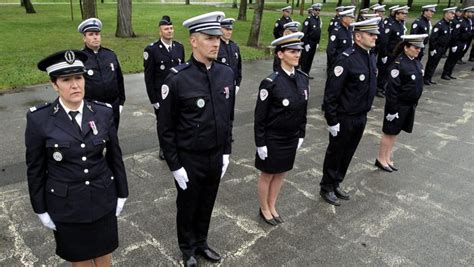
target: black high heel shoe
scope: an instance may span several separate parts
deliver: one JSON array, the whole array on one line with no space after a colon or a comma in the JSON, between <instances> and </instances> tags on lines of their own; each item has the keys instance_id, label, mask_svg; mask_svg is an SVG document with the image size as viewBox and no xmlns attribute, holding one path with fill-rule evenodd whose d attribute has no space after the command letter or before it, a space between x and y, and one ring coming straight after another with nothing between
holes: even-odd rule
<instances>
[{"instance_id":1,"label":"black high heel shoe","mask_svg":"<svg viewBox=\"0 0 474 267\"><path fill-rule=\"evenodd\" d=\"M271 226L275 226L279 223L272 217L271 219L266 219L261 210L260 208L259 210L259 214L262 219L268 224L273 225Z\"/></svg>"},{"instance_id":2,"label":"black high heel shoe","mask_svg":"<svg viewBox=\"0 0 474 267\"><path fill-rule=\"evenodd\" d=\"M391 164L388 164L389 167L394 171L398 171L398 167L397 169L394 165Z\"/></svg>"},{"instance_id":3,"label":"black high heel shoe","mask_svg":"<svg viewBox=\"0 0 474 267\"><path fill-rule=\"evenodd\" d=\"M384 171L392 173L390 172L394 171L389 167L391 166L386 165L388 166L385 166L376 159L375 164L373 164L379 168Z\"/></svg>"}]
</instances>

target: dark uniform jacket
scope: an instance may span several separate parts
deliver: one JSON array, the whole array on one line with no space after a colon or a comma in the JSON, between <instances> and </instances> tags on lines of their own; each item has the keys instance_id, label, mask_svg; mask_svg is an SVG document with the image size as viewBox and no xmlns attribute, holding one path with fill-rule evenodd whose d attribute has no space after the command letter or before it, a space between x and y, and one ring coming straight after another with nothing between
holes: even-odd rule
<instances>
[{"instance_id":1,"label":"dark uniform jacket","mask_svg":"<svg viewBox=\"0 0 474 267\"><path fill-rule=\"evenodd\" d=\"M292 22L292 20L290 17L286 17L282 16L281 18L277 19L274 27L273 34L275 38L275 39L279 38L283 36L284 29L283 25L284 25L287 23Z\"/></svg>"},{"instance_id":2,"label":"dark uniform jacket","mask_svg":"<svg viewBox=\"0 0 474 267\"><path fill-rule=\"evenodd\" d=\"M436 23L429 38L429 43L430 43L429 47L430 55L435 49L437 53L444 53L446 49L449 45L451 33L450 24L451 23L443 19L442 19Z\"/></svg>"},{"instance_id":3,"label":"dark uniform jacket","mask_svg":"<svg viewBox=\"0 0 474 267\"><path fill-rule=\"evenodd\" d=\"M411 28L410 34L430 34L431 24L429 20L424 16L422 16L418 18L412 23ZM424 41L425 46L428 43L429 39L430 38L425 38Z\"/></svg>"},{"instance_id":4,"label":"dark uniform jacket","mask_svg":"<svg viewBox=\"0 0 474 267\"><path fill-rule=\"evenodd\" d=\"M375 55L361 48L356 44L348 49L339 56L334 64L333 69L330 73L326 86L324 95L325 117L329 126L337 125L339 115L358 115L366 113L370 110L376 92L377 76L376 59Z\"/></svg>"},{"instance_id":5,"label":"dark uniform jacket","mask_svg":"<svg viewBox=\"0 0 474 267\"><path fill-rule=\"evenodd\" d=\"M236 86L240 86L242 78L242 61L241 57L240 50L237 44L231 40L227 43L221 39L217 60L230 66L234 72L235 78Z\"/></svg>"},{"instance_id":6,"label":"dark uniform jacket","mask_svg":"<svg viewBox=\"0 0 474 267\"><path fill-rule=\"evenodd\" d=\"M398 112L399 106L400 104L411 105L416 105L422 93L423 87L423 67L419 60L415 59L410 59L406 54L402 52L389 67L389 72L386 93L386 108L389 114L394 114Z\"/></svg>"},{"instance_id":7,"label":"dark uniform jacket","mask_svg":"<svg viewBox=\"0 0 474 267\"><path fill-rule=\"evenodd\" d=\"M328 33L330 34L336 27L340 26L340 21L342 17L339 15L337 15L332 18L331 19L328 26Z\"/></svg>"},{"instance_id":8,"label":"dark uniform jacket","mask_svg":"<svg viewBox=\"0 0 474 267\"><path fill-rule=\"evenodd\" d=\"M207 70L205 65L196 60L192 57L186 64L182 64L171 69L171 72L161 90L162 103L160 107L158 133L161 145L170 170L175 171L182 167L178 154L179 150L201 152L219 148L223 148L225 154L231 154L231 117L232 105L235 96L234 85L234 74L229 66L218 61L214 61L211 68Z\"/></svg>"},{"instance_id":9,"label":"dark uniform jacket","mask_svg":"<svg viewBox=\"0 0 474 267\"><path fill-rule=\"evenodd\" d=\"M300 70L295 71L294 77L291 77L279 67L277 72L273 73L261 82L259 89L259 95L256 103L254 129L256 147L266 146L265 138L267 134L271 134L279 136L297 136L304 139L305 134L307 107L309 96L309 87L308 76Z\"/></svg>"},{"instance_id":10,"label":"dark uniform jacket","mask_svg":"<svg viewBox=\"0 0 474 267\"><path fill-rule=\"evenodd\" d=\"M82 50L88 55L88 60L84 63L86 70L85 79L86 77L85 90L85 99L90 101L95 100L108 103L113 103L117 101L119 105L123 105L125 101L124 81L120 65L116 54L111 50L101 46L97 54L92 50L86 47Z\"/></svg>"},{"instance_id":11,"label":"dark uniform jacket","mask_svg":"<svg viewBox=\"0 0 474 267\"><path fill-rule=\"evenodd\" d=\"M401 41L402 41L401 36L404 34L405 30L404 23L401 21L394 20L390 21L385 25L383 38L385 39L384 42L386 45L382 48L385 48L384 55L393 55L394 50L397 44Z\"/></svg>"},{"instance_id":12,"label":"dark uniform jacket","mask_svg":"<svg viewBox=\"0 0 474 267\"><path fill-rule=\"evenodd\" d=\"M54 103L31 108L27 115L27 123L25 135L27 171L29 193L34 212L38 214L48 212L53 221L81 223L95 221L115 209L117 201L117 197L124 198L128 197L128 191L126 173L115 127L113 121L112 109L109 104L84 101L81 135L57 99ZM91 121L95 123L97 131L95 135L90 125Z\"/></svg>"},{"instance_id":13,"label":"dark uniform jacket","mask_svg":"<svg viewBox=\"0 0 474 267\"><path fill-rule=\"evenodd\" d=\"M321 35L322 22L320 17L319 16L309 15L303 24L302 32L304 33L304 36L302 40L305 44L309 44L313 45L315 44L319 44Z\"/></svg>"},{"instance_id":14,"label":"dark uniform jacket","mask_svg":"<svg viewBox=\"0 0 474 267\"><path fill-rule=\"evenodd\" d=\"M384 23L385 19L384 20L380 20L378 24L379 29L379 33L380 32L376 41L376 45L372 51L380 56L386 56L381 53L386 52L381 48L386 45L384 36L383 36L385 33L385 26L386 24Z\"/></svg>"},{"instance_id":15,"label":"dark uniform jacket","mask_svg":"<svg viewBox=\"0 0 474 267\"><path fill-rule=\"evenodd\" d=\"M147 46L144 51L144 73L146 88L149 99L152 104L159 102L161 93L161 87L169 73L171 68L176 66L184 62L185 55L184 46L180 43L176 41L172 41L172 48L170 53L161 40L159 40Z\"/></svg>"},{"instance_id":16,"label":"dark uniform jacket","mask_svg":"<svg viewBox=\"0 0 474 267\"><path fill-rule=\"evenodd\" d=\"M338 56L347 49L351 47L353 43L352 36L352 28L350 27L347 28L343 26L335 28L331 33L329 37L328 44L326 52L327 56L327 62L328 62L327 66L331 67Z\"/></svg>"},{"instance_id":17,"label":"dark uniform jacket","mask_svg":"<svg viewBox=\"0 0 474 267\"><path fill-rule=\"evenodd\" d=\"M464 49L464 47L468 42L471 36L471 29L470 20L466 18L462 17L458 17L457 19L453 20L453 23L451 23L451 28L452 30L451 35L450 46L452 47L457 46L457 49L462 50Z\"/></svg>"}]
</instances>

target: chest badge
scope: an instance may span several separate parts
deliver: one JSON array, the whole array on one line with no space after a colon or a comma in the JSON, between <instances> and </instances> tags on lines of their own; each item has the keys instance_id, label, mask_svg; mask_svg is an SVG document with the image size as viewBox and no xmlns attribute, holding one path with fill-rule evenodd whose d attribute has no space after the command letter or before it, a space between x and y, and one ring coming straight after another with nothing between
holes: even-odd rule
<instances>
[{"instance_id":1,"label":"chest badge","mask_svg":"<svg viewBox=\"0 0 474 267\"><path fill-rule=\"evenodd\" d=\"M89 76L93 76L94 75L94 71L91 69L90 68L87 72L87 73Z\"/></svg>"},{"instance_id":2,"label":"chest badge","mask_svg":"<svg viewBox=\"0 0 474 267\"><path fill-rule=\"evenodd\" d=\"M53 154L53 159L58 162L62 161L63 157L62 153L59 151L55 151Z\"/></svg>"},{"instance_id":3,"label":"chest badge","mask_svg":"<svg viewBox=\"0 0 474 267\"><path fill-rule=\"evenodd\" d=\"M111 71L115 71L115 68L113 63L110 63L110 65Z\"/></svg>"},{"instance_id":4,"label":"chest badge","mask_svg":"<svg viewBox=\"0 0 474 267\"><path fill-rule=\"evenodd\" d=\"M197 100L196 103L197 107L199 108L203 108L205 106L205 102L204 99L201 98Z\"/></svg>"},{"instance_id":5,"label":"chest badge","mask_svg":"<svg viewBox=\"0 0 474 267\"><path fill-rule=\"evenodd\" d=\"M365 75L363 74L362 73L359 77L360 82L361 81L364 81L365 79Z\"/></svg>"},{"instance_id":6,"label":"chest badge","mask_svg":"<svg viewBox=\"0 0 474 267\"><path fill-rule=\"evenodd\" d=\"M286 107L287 106L290 104L289 100L285 98L285 99L282 100L282 105Z\"/></svg>"},{"instance_id":7,"label":"chest badge","mask_svg":"<svg viewBox=\"0 0 474 267\"><path fill-rule=\"evenodd\" d=\"M160 69L162 70L165 70L165 65L160 65Z\"/></svg>"},{"instance_id":8,"label":"chest badge","mask_svg":"<svg viewBox=\"0 0 474 267\"><path fill-rule=\"evenodd\" d=\"M221 61L222 63L226 63L226 58L222 58Z\"/></svg>"},{"instance_id":9,"label":"chest badge","mask_svg":"<svg viewBox=\"0 0 474 267\"><path fill-rule=\"evenodd\" d=\"M416 78L416 77L413 73L411 76L412 81L413 80L417 79Z\"/></svg>"}]
</instances>

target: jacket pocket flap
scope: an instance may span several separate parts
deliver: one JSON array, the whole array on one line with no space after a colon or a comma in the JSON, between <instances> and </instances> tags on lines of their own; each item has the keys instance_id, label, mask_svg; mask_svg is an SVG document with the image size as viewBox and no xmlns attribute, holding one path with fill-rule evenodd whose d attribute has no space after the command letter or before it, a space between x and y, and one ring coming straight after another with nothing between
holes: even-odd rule
<instances>
[{"instance_id":1,"label":"jacket pocket flap","mask_svg":"<svg viewBox=\"0 0 474 267\"><path fill-rule=\"evenodd\" d=\"M46 145L46 147L51 148L69 148L70 144L69 142L61 141L51 140L47 140Z\"/></svg>"},{"instance_id":2,"label":"jacket pocket flap","mask_svg":"<svg viewBox=\"0 0 474 267\"><path fill-rule=\"evenodd\" d=\"M93 139L92 142L93 144L97 146L97 145L101 145L101 144L105 145L108 140L106 139L108 138L101 139L103 138L96 138L98 139Z\"/></svg>"},{"instance_id":3,"label":"jacket pocket flap","mask_svg":"<svg viewBox=\"0 0 474 267\"><path fill-rule=\"evenodd\" d=\"M56 195L60 197L66 197L67 195L68 189L68 185L65 183L58 182L56 181L48 180L47 184L46 185L46 189L48 193Z\"/></svg>"}]
</instances>

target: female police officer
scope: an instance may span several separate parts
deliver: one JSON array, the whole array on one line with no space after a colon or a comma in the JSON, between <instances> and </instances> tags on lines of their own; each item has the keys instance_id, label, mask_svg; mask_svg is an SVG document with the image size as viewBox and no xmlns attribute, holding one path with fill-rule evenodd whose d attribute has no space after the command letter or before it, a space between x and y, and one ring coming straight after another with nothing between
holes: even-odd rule
<instances>
[{"instance_id":1,"label":"female police officer","mask_svg":"<svg viewBox=\"0 0 474 267\"><path fill-rule=\"evenodd\" d=\"M54 102L32 107L27 114L27 124L25 133L27 173L30 198L34 211L39 217L44 226L53 230L56 243L56 254L65 260L73 262L73 266L99 266L107 266L111 264L111 254L118 246L117 218L123 207L128 194L126 174L118 141L117 132L113 119L113 112L110 104L84 101L84 63L88 55L76 50L69 50L55 53L37 63L39 69L49 74L52 86L59 96Z\"/></svg>"},{"instance_id":2,"label":"female police officer","mask_svg":"<svg viewBox=\"0 0 474 267\"><path fill-rule=\"evenodd\" d=\"M424 45L423 41L429 35L425 34L414 34L412 35L404 35L400 37L404 40L395 48L395 54L398 55L395 60L390 66L388 70L388 83L386 93L386 100L383 125L383 134L380 145L378 157L374 164L381 169L388 172L397 171L391 159L392 149L397 136L401 130L411 133L413 128L415 111L418 101L421 96L423 88L423 66L417 58Z\"/></svg>"},{"instance_id":3,"label":"female police officer","mask_svg":"<svg viewBox=\"0 0 474 267\"><path fill-rule=\"evenodd\" d=\"M255 162L256 168L262 171L258 184L258 191L260 206L259 214L265 222L274 225L283 222L275 207L276 201L286 172L293 168L296 152L301 145L305 135L307 104L309 93L308 75L296 69L303 48L301 40L303 33L297 32L278 38L272 42L272 46L276 46L275 50L281 62L277 70L261 82L255 110L255 118L254 127L257 150Z\"/></svg>"}]
</instances>

